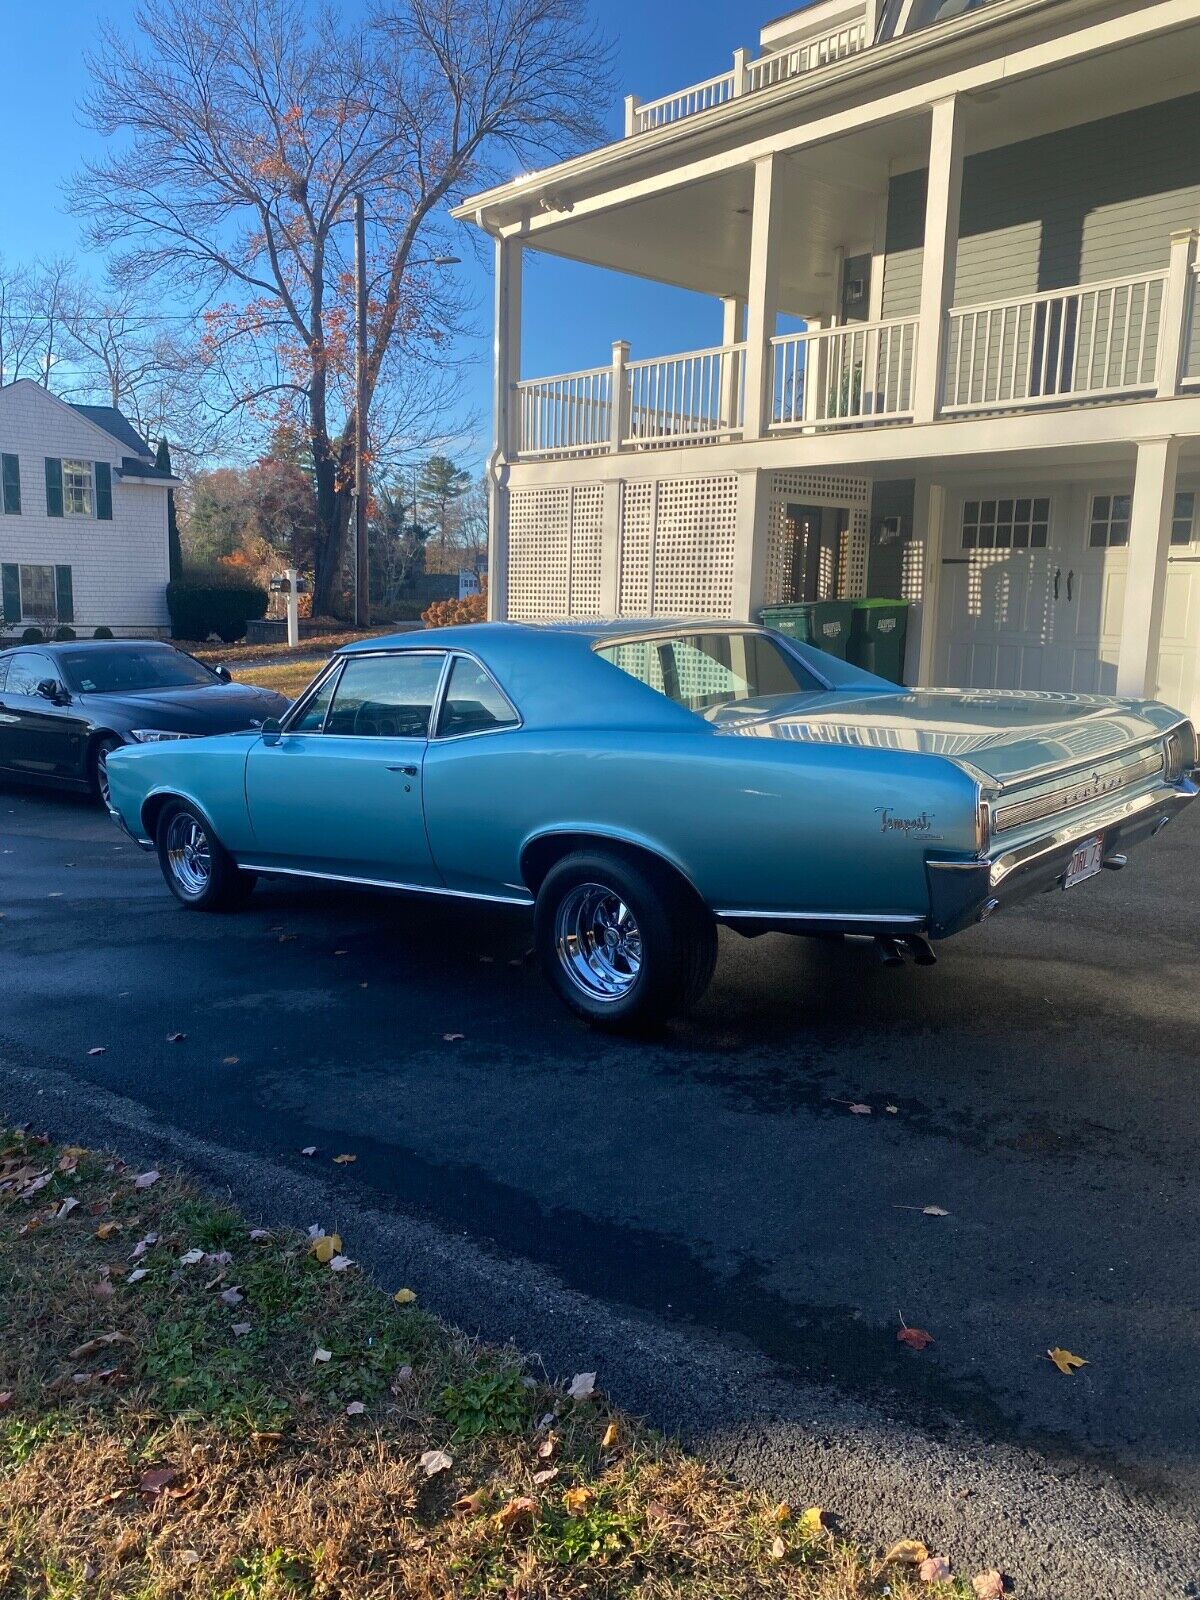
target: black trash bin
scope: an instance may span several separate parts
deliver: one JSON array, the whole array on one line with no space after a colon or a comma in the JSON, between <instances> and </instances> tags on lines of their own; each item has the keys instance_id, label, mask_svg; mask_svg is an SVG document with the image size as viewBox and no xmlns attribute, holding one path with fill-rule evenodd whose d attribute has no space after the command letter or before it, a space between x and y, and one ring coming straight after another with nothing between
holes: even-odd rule
<instances>
[{"instance_id":1,"label":"black trash bin","mask_svg":"<svg viewBox=\"0 0 1200 1600\"><path fill-rule=\"evenodd\" d=\"M853 602L847 659L866 670L898 684L903 683L907 625L908 602L885 598L869 598Z\"/></svg>"},{"instance_id":2,"label":"black trash bin","mask_svg":"<svg viewBox=\"0 0 1200 1600\"><path fill-rule=\"evenodd\" d=\"M763 625L796 640L824 651L841 659L847 659L847 649L851 635L852 601L824 601L797 603L764 608L759 615Z\"/></svg>"}]
</instances>

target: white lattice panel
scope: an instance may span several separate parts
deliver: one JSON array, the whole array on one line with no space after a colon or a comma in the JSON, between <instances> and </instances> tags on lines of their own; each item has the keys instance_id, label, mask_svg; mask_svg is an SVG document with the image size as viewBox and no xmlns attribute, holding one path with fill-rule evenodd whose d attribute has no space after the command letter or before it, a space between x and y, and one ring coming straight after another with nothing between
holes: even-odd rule
<instances>
[{"instance_id":1,"label":"white lattice panel","mask_svg":"<svg viewBox=\"0 0 1200 1600\"><path fill-rule=\"evenodd\" d=\"M601 580L604 492L602 484L577 485L572 491L571 521L570 600L569 614L575 618L601 615Z\"/></svg>"},{"instance_id":2,"label":"white lattice panel","mask_svg":"<svg viewBox=\"0 0 1200 1600\"><path fill-rule=\"evenodd\" d=\"M717 477L665 480L658 485L657 518L654 542L653 615L726 617L732 612L737 508L737 479L733 474Z\"/></svg>"},{"instance_id":3,"label":"white lattice panel","mask_svg":"<svg viewBox=\"0 0 1200 1600\"><path fill-rule=\"evenodd\" d=\"M848 527L844 530L840 544L840 566L837 599L856 599L864 597L866 593L868 552L869 548L868 514L865 508L851 509Z\"/></svg>"},{"instance_id":4,"label":"white lattice panel","mask_svg":"<svg viewBox=\"0 0 1200 1600\"><path fill-rule=\"evenodd\" d=\"M508 615L515 620L567 616L570 598L571 542L571 488L541 488L511 491L509 509L509 544Z\"/></svg>"},{"instance_id":5,"label":"white lattice panel","mask_svg":"<svg viewBox=\"0 0 1200 1600\"><path fill-rule=\"evenodd\" d=\"M868 549L869 487L868 480L837 472L803 472L778 470L773 475L767 521L767 557L764 592L766 605L791 601L797 528L788 515L788 505L829 506L849 511L849 524L842 537L839 567L835 572L831 557L824 551L817 577L820 598L859 598L865 594Z\"/></svg>"},{"instance_id":6,"label":"white lattice panel","mask_svg":"<svg viewBox=\"0 0 1200 1600\"><path fill-rule=\"evenodd\" d=\"M641 617L650 615L653 601L653 549L655 485L649 482L625 483L622 492L620 566L618 593L618 612L620 616Z\"/></svg>"}]
</instances>

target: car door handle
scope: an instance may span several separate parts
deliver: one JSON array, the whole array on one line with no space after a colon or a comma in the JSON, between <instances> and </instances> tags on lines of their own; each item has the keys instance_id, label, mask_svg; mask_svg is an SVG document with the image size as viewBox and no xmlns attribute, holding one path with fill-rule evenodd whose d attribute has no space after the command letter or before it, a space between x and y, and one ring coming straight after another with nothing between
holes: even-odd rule
<instances>
[{"instance_id":1,"label":"car door handle","mask_svg":"<svg viewBox=\"0 0 1200 1600\"><path fill-rule=\"evenodd\" d=\"M388 770L392 772L397 772L409 777L413 777L417 776L418 767L411 765L389 765Z\"/></svg>"}]
</instances>

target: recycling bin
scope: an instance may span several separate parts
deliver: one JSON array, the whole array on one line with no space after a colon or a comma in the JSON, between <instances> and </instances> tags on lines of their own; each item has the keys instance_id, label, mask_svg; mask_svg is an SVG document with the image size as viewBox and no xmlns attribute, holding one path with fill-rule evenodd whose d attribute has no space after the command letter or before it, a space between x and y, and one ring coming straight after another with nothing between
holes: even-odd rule
<instances>
[{"instance_id":1,"label":"recycling bin","mask_svg":"<svg viewBox=\"0 0 1200 1600\"><path fill-rule=\"evenodd\" d=\"M850 662L874 674L899 684L903 682L908 610L908 602L886 598L868 598L853 602L847 656Z\"/></svg>"},{"instance_id":2,"label":"recycling bin","mask_svg":"<svg viewBox=\"0 0 1200 1600\"><path fill-rule=\"evenodd\" d=\"M851 630L853 603L848 601L827 600L791 604L764 608L759 615L763 625L798 641L815 647L841 659L846 659Z\"/></svg>"}]
</instances>

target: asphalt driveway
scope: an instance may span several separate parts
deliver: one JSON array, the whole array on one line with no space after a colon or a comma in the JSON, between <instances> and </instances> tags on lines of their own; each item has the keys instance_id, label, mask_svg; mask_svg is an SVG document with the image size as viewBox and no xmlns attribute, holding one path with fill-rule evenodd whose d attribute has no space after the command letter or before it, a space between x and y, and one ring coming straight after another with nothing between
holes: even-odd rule
<instances>
[{"instance_id":1,"label":"asphalt driveway","mask_svg":"<svg viewBox=\"0 0 1200 1600\"><path fill-rule=\"evenodd\" d=\"M871 1537L932 1530L965 1563L1006 1565L1029 1596L1200 1594L1200 1189L1197 1182L1200 1013L1200 816L1187 816L1124 872L999 917L944 947L938 968L882 969L869 949L723 935L717 976L699 1011L651 1044L601 1039L562 1012L529 962L523 916L269 884L235 917L191 916L169 899L155 865L82 800L0 789L0 1111L39 1118L65 1137L112 1129L128 1146L172 1150L267 1214L357 1220L363 1260L414 1282L431 1304L469 1326L540 1350L551 1367L598 1366L613 1393L779 1492L824 1500ZM896 1344L900 1319L935 1336L919 1355ZM1063 1345L1090 1363L1066 1378L1045 1357Z\"/></svg>"}]
</instances>

